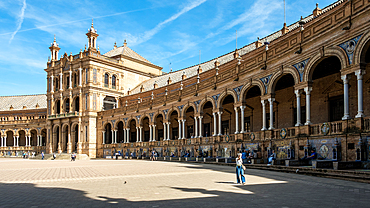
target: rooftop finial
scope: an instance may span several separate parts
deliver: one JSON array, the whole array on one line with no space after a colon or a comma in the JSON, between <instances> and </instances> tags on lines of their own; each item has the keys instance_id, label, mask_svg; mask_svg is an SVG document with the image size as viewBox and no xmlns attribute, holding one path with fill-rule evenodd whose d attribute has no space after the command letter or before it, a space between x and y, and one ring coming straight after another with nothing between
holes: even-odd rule
<instances>
[{"instance_id":1,"label":"rooftop finial","mask_svg":"<svg viewBox=\"0 0 370 208\"><path fill-rule=\"evenodd\" d=\"M92 21L91 27L93 27L93 18Z\"/></svg>"},{"instance_id":2,"label":"rooftop finial","mask_svg":"<svg viewBox=\"0 0 370 208\"><path fill-rule=\"evenodd\" d=\"M124 41L124 46L126 46L127 45L126 38Z\"/></svg>"},{"instance_id":3,"label":"rooftop finial","mask_svg":"<svg viewBox=\"0 0 370 208\"><path fill-rule=\"evenodd\" d=\"M237 29L236 31L236 51L237 49Z\"/></svg>"},{"instance_id":4,"label":"rooftop finial","mask_svg":"<svg viewBox=\"0 0 370 208\"><path fill-rule=\"evenodd\" d=\"M56 35L54 33L54 42L56 42Z\"/></svg>"}]
</instances>

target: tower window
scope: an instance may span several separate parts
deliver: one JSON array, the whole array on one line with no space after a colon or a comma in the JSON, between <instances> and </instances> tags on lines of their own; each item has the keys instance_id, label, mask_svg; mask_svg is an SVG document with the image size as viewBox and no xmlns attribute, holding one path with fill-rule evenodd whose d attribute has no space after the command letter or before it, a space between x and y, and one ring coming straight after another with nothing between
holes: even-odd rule
<instances>
[{"instance_id":1,"label":"tower window","mask_svg":"<svg viewBox=\"0 0 370 208\"><path fill-rule=\"evenodd\" d=\"M114 74L112 77L112 88L115 89L116 89L116 77Z\"/></svg>"},{"instance_id":2,"label":"tower window","mask_svg":"<svg viewBox=\"0 0 370 208\"><path fill-rule=\"evenodd\" d=\"M108 87L109 81L109 76L106 72L104 79L104 86L107 87Z\"/></svg>"}]
</instances>

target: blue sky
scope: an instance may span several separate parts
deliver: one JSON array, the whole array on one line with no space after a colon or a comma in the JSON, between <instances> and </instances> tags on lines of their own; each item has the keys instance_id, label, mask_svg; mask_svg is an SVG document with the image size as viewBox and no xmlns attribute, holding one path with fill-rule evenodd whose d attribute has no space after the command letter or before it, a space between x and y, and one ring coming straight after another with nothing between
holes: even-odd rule
<instances>
[{"instance_id":1,"label":"blue sky","mask_svg":"<svg viewBox=\"0 0 370 208\"><path fill-rule=\"evenodd\" d=\"M235 31L238 30L238 48L253 42L259 37L264 37L282 28L284 20L284 12L283 0L134 0L99 1L89 0L0 0L0 95L18 95L46 93L46 74L44 70L50 52L48 48L53 40L54 33L61 49L60 54L66 52L76 54L87 44L86 33L91 24L91 19L94 18L94 27L100 36L97 43L100 47L101 54L111 50L116 42L118 46L123 45L123 40L127 39L128 46L153 63L162 67L164 72L169 72L169 62L174 71L198 64L199 60L199 50L201 50L201 62L206 61L235 50ZM288 25L298 20L302 16L307 16L312 13L316 3L322 8L334 2L334 0L286 0L286 17Z\"/></svg>"}]
</instances>

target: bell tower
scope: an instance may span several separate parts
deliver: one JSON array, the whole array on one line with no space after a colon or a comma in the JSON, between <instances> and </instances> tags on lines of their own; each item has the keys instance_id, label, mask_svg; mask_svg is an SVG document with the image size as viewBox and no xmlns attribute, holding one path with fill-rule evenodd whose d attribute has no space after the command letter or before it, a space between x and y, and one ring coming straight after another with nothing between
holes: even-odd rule
<instances>
[{"instance_id":1,"label":"bell tower","mask_svg":"<svg viewBox=\"0 0 370 208\"><path fill-rule=\"evenodd\" d=\"M96 51L96 42L97 38L99 35L97 34L97 30L94 29L93 24L93 19L92 22L91 27L88 31L90 32L86 33L86 34L88 38L88 47L89 51L91 49Z\"/></svg>"},{"instance_id":2,"label":"bell tower","mask_svg":"<svg viewBox=\"0 0 370 208\"><path fill-rule=\"evenodd\" d=\"M51 52L51 60L54 61L58 60L58 53L60 49L57 43L56 42L56 38L54 34L54 40L52 44L51 42L51 46L49 48Z\"/></svg>"}]
</instances>

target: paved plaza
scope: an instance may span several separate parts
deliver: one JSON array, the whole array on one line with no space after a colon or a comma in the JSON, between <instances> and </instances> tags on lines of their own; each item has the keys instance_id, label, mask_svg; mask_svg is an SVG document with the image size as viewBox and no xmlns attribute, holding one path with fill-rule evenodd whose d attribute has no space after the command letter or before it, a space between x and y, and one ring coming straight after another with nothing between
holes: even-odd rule
<instances>
[{"instance_id":1,"label":"paved plaza","mask_svg":"<svg viewBox=\"0 0 370 208\"><path fill-rule=\"evenodd\" d=\"M0 159L0 207L368 207L370 203L370 184L300 175L251 169L247 170L247 185L236 185L235 167L204 164L133 160L94 160L69 162L71 161L50 161L11 159Z\"/></svg>"}]
</instances>

